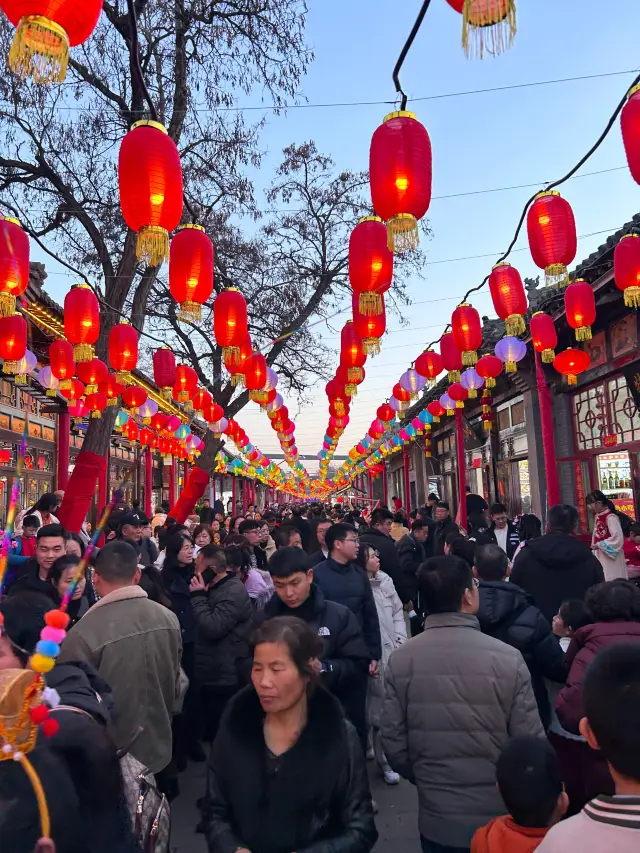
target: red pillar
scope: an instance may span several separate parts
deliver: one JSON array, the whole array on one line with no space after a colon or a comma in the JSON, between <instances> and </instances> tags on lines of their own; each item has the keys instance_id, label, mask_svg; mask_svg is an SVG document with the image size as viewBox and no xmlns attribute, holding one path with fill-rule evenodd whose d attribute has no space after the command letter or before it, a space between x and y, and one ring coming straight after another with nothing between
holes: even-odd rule
<instances>
[{"instance_id":1,"label":"red pillar","mask_svg":"<svg viewBox=\"0 0 640 853\"><path fill-rule=\"evenodd\" d=\"M57 447L58 445L57 461L56 489L66 489L69 477L68 471L69 465L70 420L70 416L67 410L58 414L58 424Z\"/></svg>"},{"instance_id":2,"label":"red pillar","mask_svg":"<svg viewBox=\"0 0 640 853\"><path fill-rule=\"evenodd\" d=\"M152 517L152 501L153 479L153 457L151 449L147 448L145 452L145 477L144 500L144 510L146 515L150 520Z\"/></svg>"},{"instance_id":3,"label":"red pillar","mask_svg":"<svg viewBox=\"0 0 640 853\"><path fill-rule=\"evenodd\" d=\"M176 501L176 460L172 457L171 463L169 469L169 504L173 507Z\"/></svg>"},{"instance_id":4,"label":"red pillar","mask_svg":"<svg viewBox=\"0 0 640 853\"><path fill-rule=\"evenodd\" d=\"M463 410L456 408L455 413L456 439L456 447L458 478L459 506L459 518L461 527L467 528L466 487L466 468L464 444Z\"/></svg>"},{"instance_id":5,"label":"red pillar","mask_svg":"<svg viewBox=\"0 0 640 853\"><path fill-rule=\"evenodd\" d=\"M372 507L373 503L373 478L371 472L372 471L368 471L368 492L370 504Z\"/></svg>"},{"instance_id":6,"label":"red pillar","mask_svg":"<svg viewBox=\"0 0 640 853\"><path fill-rule=\"evenodd\" d=\"M98 503L96 519L96 527L100 520L104 509L109 501L109 485L110 481L109 458L111 444L109 444L109 448L107 452L107 463L104 472L99 476L98 483ZM102 534L97 544L100 548L106 542Z\"/></svg>"},{"instance_id":7,"label":"red pillar","mask_svg":"<svg viewBox=\"0 0 640 853\"><path fill-rule=\"evenodd\" d=\"M535 351L536 381L540 409L541 427L541 433L545 466L545 471L547 495L547 509L562 502L561 499L558 472L556 461L554 429L551 392L545 378L540 354Z\"/></svg>"},{"instance_id":8,"label":"red pillar","mask_svg":"<svg viewBox=\"0 0 640 853\"><path fill-rule=\"evenodd\" d=\"M388 491L387 472L387 468L386 461L383 462L382 483L383 491L382 504L387 506L388 498Z\"/></svg>"},{"instance_id":9,"label":"red pillar","mask_svg":"<svg viewBox=\"0 0 640 853\"><path fill-rule=\"evenodd\" d=\"M405 493L404 500L404 506L408 514L411 508L411 501L410 482L409 477L410 473L409 458L407 447L403 446L403 453L404 477L404 489Z\"/></svg>"},{"instance_id":10,"label":"red pillar","mask_svg":"<svg viewBox=\"0 0 640 853\"><path fill-rule=\"evenodd\" d=\"M232 517L236 513L237 493L237 477L232 474L232 504L233 504L231 513Z\"/></svg>"}]
</instances>

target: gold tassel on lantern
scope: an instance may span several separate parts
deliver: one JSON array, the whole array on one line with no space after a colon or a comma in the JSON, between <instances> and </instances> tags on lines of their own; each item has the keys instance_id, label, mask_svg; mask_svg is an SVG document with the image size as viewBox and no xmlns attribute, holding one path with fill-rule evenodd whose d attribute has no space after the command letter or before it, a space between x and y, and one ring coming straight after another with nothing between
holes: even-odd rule
<instances>
[{"instance_id":1,"label":"gold tassel on lantern","mask_svg":"<svg viewBox=\"0 0 640 853\"><path fill-rule=\"evenodd\" d=\"M16 299L14 295L6 293L0 293L0 317L6 317L13 316L16 312ZM625 298L626 300L626 293Z\"/></svg>"},{"instance_id":2,"label":"gold tassel on lantern","mask_svg":"<svg viewBox=\"0 0 640 853\"><path fill-rule=\"evenodd\" d=\"M56 397L57 395L57 390L53 388L51 388L46 390L45 395L45 396L50 397Z\"/></svg>"},{"instance_id":3,"label":"gold tassel on lantern","mask_svg":"<svg viewBox=\"0 0 640 853\"><path fill-rule=\"evenodd\" d=\"M182 322L191 322L193 323L200 322L202 318L202 307L200 303L192 301L185 301L179 305L178 320Z\"/></svg>"},{"instance_id":4,"label":"gold tassel on lantern","mask_svg":"<svg viewBox=\"0 0 640 853\"><path fill-rule=\"evenodd\" d=\"M505 327L507 335L512 336L518 336L522 334L526 331L526 326L522 315L516 314L507 317L505 321Z\"/></svg>"},{"instance_id":5,"label":"gold tassel on lantern","mask_svg":"<svg viewBox=\"0 0 640 853\"><path fill-rule=\"evenodd\" d=\"M552 349L544 349L541 354L541 359L543 363L553 363L555 356L555 351Z\"/></svg>"},{"instance_id":6,"label":"gold tassel on lantern","mask_svg":"<svg viewBox=\"0 0 640 853\"><path fill-rule=\"evenodd\" d=\"M116 371L115 376L118 383L126 385L132 384L132 377L130 371Z\"/></svg>"},{"instance_id":7,"label":"gold tassel on lantern","mask_svg":"<svg viewBox=\"0 0 640 853\"><path fill-rule=\"evenodd\" d=\"M64 29L48 18L38 15L31 15L20 18L9 54L9 65L12 71L22 78L32 77L35 83L48 85L54 82L60 83L64 81L67 71L69 48L68 36Z\"/></svg>"},{"instance_id":8,"label":"gold tassel on lantern","mask_svg":"<svg viewBox=\"0 0 640 853\"><path fill-rule=\"evenodd\" d=\"M362 340L363 350L367 355L374 356L380 354L381 349L379 339L371 337L372 338L365 338Z\"/></svg>"},{"instance_id":9,"label":"gold tassel on lantern","mask_svg":"<svg viewBox=\"0 0 640 853\"><path fill-rule=\"evenodd\" d=\"M347 377L349 382L353 382L357 383L362 381L364 377L362 368L358 367L349 367L347 373Z\"/></svg>"},{"instance_id":10,"label":"gold tassel on lantern","mask_svg":"<svg viewBox=\"0 0 640 853\"><path fill-rule=\"evenodd\" d=\"M448 379L450 383L456 383L460 381L461 375L459 370L455 370L451 371L448 371Z\"/></svg>"},{"instance_id":11,"label":"gold tassel on lantern","mask_svg":"<svg viewBox=\"0 0 640 853\"><path fill-rule=\"evenodd\" d=\"M576 340L581 341L592 340L592 332L590 326L582 326L576 328L575 331Z\"/></svg>"},{"instance_id":12,"label":"gold tassel on lantern","mask_svg":"<svg viewBox=\"0 0 640 853\"><path fill-rule=\"evenodd\" d=\"M624 294L624 303L626 307L640 308L640 287L632 286L625 289Z\"/></svg>"},{"instance_id":13,"label":"gold tassel on lantern","mask_svg":"<svg viewBox=\"0 0 640 853\"><path fill-rule=\"evenodd\" d=\"M118 405L118 397L110 397L107 402L107 406L112 407L114 407Z\"/></svg>"},{"instance_id":14,"label":"gold tassel on lantern","mask_svg":"<svg viewBox=\"0 0 640 853\"><path fill-rule=\"evenodd\" d=\"M409 251L415 250L419 244L419 236L418 223L415 217L411 214L402 213L392 217L387 223L387 238L389 250L398 254Z\"/></svg>"},{"instance_id":15,"label":"gold tassel on lantern","mask_svg":"<svg viewBox=\"0 0 640 853\"><path fill-rule=\"evenodd\" d=\"M94 357L94 349L92 345L86 344L78 344L74 346L74 360L76 363L85 362L90 362Z\"/></svg>"},{"instance_id":16,"label":"gold tassel on lantern","mask_svg":"<svg viewBox=\"0 0 640 853\"><path fill-rule=\"evenodd\" d=\"M376 292L366 292L359 295L359 311L366 316L377 316L382 313L383 307L381 295Z\"/></svg>"},{"instance_id":17,"label":"gold tassel on lantern","mask_svg":"<svg viewBox=\"0 0 640 853\"><path fill-rule=\"evenodd\" d=\"M166 402L171 402L172 398L172 387L163 387L160 391L160 395L162 400Z\"/></svg>"},{"instance_id":18,"label":"gold tassel on lantern","mask_svg":"<svg viewBox=\"0 0 640 853\"><path fill-rule=\"evenodd\" d=\"M99 419L102 417L102 413L98 410L94 410L91 414L91 418L94 419Z\"/></svg>"},{"instance_id":19,"label":"gold tassel on lantern","mask_svg":"<svg viewBox=\"0 0 640 853\"><path fill-rule=\"evenodd\" d=\"M478 360L477 351L464 351L462 354L462 359L463 365L468 366L472 366L476 364Z\"/></svg>"},{"instance_id":20,"label":"gold tassel on lantern","mask_svg":"<svg viewBox=\"0 0 640 853\"><path fill-rule=\"evenodd\" d=\"M27 378L26 374L18 373L15 376L15 380L14 380L16 385L26 385L27 383Z\"/></svg>"},{"instance_id":21,"label":"gold tassel on lantern","mask_svg":"<svg viewBox=\"0 0 640 853\"><path fill-rule=\"evenodd\" d=\"M138 231L136 253L138 258L149 266L153 267L161 265L168 257L169 253L169 234L167 230L159 226L145 226Z\"/></svg>"},{"instance_id":22,"label":"gold tassel on lantern","mask_svg":"<svg viewBox=\"0 0 640 853\"><path fill-rule=\"evenodd\" d=\"M568 374L567 377L567 384L573 386L577 385L577 375L572 374Z\"/></svg>"},{"instance_id":23,"label":"gold tassel on lantern","mask_svg":"<svg viewBox=\"0 0 640 853\"><path fill-rule=\"evenodd\" d=\"M463 33L462 42L466 57L482 59L485 51L490 55L494 56L502 53L512 45L517 29L515 0L466 0L463 10Z\"/></svg>"},{"instance_id":24,"label":"gold tassel on lantern","mask_svg":"<svg viewBox=\"0 0 640 853\"><path fill-rule=\"evenodd\" d=\"M516 373L517 371L517 363L513 361L507 361L505 364L505 372L509 374L512 373Z\"/></svg>"},{"instance_id":25,"label":"gold tassel on lantern","mask_svg":"<svg viewBox=\"0 0 640 853\"><path fill-rule=\"evenodd\" d=\"M475 388L472 388L468 389L468 395L469 399L473 399L477 398L477 391Z\"/></svg>"},{"instance_id":26,"label":"gold tassel on lantern","mask_svg":"<svg viewBox=\"0 0 640 853\"><path fill-rule=\"evenodd\" d=\"M3 364L3 374L17 374L19 369L20 361L5 361Z\"/></svg>"},{"instance_id":27,"label":"gold tassel on lantern","mask_svg":"<svg viewBox=\"0 0 640 853\"><path fill-rule=\"evenodd\" d=\"M565 287L569 284L569 279L567 267L563 264L556 263L545 268L545 282L547 287L559 289Z\"/></svg>"}]
</instances>

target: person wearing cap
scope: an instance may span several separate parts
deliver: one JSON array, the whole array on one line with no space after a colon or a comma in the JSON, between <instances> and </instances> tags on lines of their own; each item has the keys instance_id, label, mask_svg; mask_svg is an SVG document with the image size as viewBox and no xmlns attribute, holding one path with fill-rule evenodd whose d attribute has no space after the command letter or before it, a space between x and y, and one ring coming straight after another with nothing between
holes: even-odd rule
<instances>
[{"instance_id":1,"label":"person wearing cap","mask_svg":"<svg viewBox=\"0 0 640 853\"><path fill-rule=\"evenodd\" d=\"M138 555L140 565L145 566L154 564L158 557L158 552L153 540L142 536L143 527L147 525L148 521L146 516L136 511L130 511L122 515L120 521L120 526L118 530L117 539L128 542L133 545Z\"/></svg>"}]
</instances>

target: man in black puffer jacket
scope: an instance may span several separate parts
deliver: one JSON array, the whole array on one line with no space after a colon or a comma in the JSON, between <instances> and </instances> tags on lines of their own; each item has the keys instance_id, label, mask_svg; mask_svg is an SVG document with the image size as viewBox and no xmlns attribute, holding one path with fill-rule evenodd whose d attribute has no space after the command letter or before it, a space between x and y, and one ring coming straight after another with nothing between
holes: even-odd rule
<instances>
[{"instance_id":1,"label":"man in black puffer jacket","mask_svg":"<svg viewBox=\"0 0 640 853\"><path fill-rule=\"evenodd\" d=\"M505 552L496 543L476 547L474 573L480 581L478 618L482 632L506 643L520 651L530 671L534 693L543 725L548 729L551 719L550 706L544 678L564 684L567 676L564 653L554 635L548 622L524 590L505 580L509 570L509 561Z\"/></svg>"}]
</instances>

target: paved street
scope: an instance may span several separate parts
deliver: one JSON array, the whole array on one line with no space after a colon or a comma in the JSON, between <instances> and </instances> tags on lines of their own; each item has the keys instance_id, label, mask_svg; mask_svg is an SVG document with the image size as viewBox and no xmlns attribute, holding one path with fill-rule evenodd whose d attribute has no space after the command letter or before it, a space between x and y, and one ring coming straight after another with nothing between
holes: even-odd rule
<instances>
[{"instance_id":1,"label":"paved street","mask_svg":"<svg viewBox=\"0 0 640 853\"><path fill-rule=\"evenodd\" d=\"M374 853L419 853L420 849L417 828L417 799L415 789L409 784L403 781L399 786L391 787L385 785L370 763L369 763L373 795L380 808L376 820L380 838ZM194 803L204 790L205 765L190 764L187 772L181 775L181 796L173 803L172 853L206 853L206 846L202 836L195 834L194 829L200 817Z\"/></svg>"}]
</instances>

